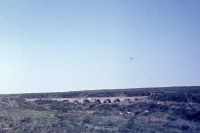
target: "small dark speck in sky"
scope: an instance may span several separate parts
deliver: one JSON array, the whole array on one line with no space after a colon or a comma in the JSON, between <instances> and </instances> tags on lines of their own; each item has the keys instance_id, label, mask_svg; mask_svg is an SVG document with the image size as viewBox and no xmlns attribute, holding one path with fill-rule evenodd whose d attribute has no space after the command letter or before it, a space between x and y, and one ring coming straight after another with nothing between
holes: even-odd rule
<instances>
[{"instance_id":1,"label":"small dark speck in sky","mask_svg":"<svg viewBox=\"0 0 200 133\"><path fill-rule=\"evenodd\" d=\"M133 59L133 57L129 57L129 60L132 61Z\"/></svg>"}]
</instances>

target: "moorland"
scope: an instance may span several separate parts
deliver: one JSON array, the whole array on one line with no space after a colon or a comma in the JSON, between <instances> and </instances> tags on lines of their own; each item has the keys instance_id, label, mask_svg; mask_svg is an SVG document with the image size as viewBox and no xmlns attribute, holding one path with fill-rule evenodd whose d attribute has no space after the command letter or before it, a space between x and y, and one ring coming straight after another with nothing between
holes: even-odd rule
<instances>
[{"instance_id":1,"label":"moorland","mask_svg":"<svg viewBox=\"0 0 200 133\"><path fill-rule=\"evenodd\" d=\"M200 133L200 86L191 86L189 87L165 87L143 88L124 89L102 90L77 91L69 92L47 93L12 94L0 95L0 133L73 133L117 133L168 133ZM107 99L114 97L131 97L136 98L133 100L119 101L119 99L111 102L110 100L97 102L86 100L93 97L98 98L107 97ZM67 98L82 98L86 102L78 102L66 100L66 97ZM65 100L55 100L61 98L65 99ZM141 99L137 97L144 97Z\"/></svg>"}]
</instances>

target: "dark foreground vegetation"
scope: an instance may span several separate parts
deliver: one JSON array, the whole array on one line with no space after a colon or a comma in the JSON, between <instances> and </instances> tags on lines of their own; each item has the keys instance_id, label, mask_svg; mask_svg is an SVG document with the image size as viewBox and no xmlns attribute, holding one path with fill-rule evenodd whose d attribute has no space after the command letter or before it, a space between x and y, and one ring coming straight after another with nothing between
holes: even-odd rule
<instances>
[{"instance_id":1,"label":"dark foreground vegetation","mask_svg":"<svg viewBox=\"0 0 200 133\"><path fill-rule=\"evenodd\" d=\"M77 133L114 133L118 132L123 133L156 133L200 133L200 87L173 87L167 88L157 88L113 90L89 91L77 92L32 94L10 95L0 95L0 133ZM64 101L46 100L26 101L27 98L39 98L84 97L111 97L113 96L149 96L145 101L137 101L126 103L83 103L85 104L77 103L72 103Z\"/></svg>"}]
</instances>

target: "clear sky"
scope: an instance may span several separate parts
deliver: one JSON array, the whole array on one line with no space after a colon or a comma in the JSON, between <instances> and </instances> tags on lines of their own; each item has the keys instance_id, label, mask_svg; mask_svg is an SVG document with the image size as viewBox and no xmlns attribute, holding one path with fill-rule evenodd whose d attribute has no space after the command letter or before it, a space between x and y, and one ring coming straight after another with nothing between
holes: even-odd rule
<instances>
[{"instance_id":1,"label":"clear sky","mask_svg":"<svg viewBox=\"0 0 200 133\"><path fill-rule=\"evenodd\" d=\"M165 86L181 86L200 85L200 0L0 0L0 93L16 93L39 92L73 91L78 90L101 89L129 88L142 87Z\"/></svg>"}]
</instances>

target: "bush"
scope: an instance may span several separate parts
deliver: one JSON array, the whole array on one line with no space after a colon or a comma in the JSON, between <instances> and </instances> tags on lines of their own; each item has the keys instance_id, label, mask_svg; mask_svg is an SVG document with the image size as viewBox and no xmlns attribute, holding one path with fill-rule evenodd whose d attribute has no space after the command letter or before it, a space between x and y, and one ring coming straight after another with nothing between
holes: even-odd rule
<instances>
[{"instance_id":1,"label":"bush","mask_svg":"<svg viewBox=\"0 0 200 133\"><path fill-rule=\"evenodd\" d=\"M187 96L182 93L159 93L151 95L151 97L150 98L154 100L161 101L167 101L182 102L187 102Z\"/></svg>"}]
</instances>

